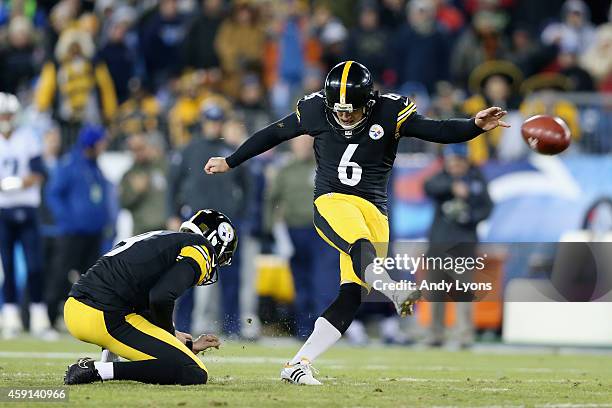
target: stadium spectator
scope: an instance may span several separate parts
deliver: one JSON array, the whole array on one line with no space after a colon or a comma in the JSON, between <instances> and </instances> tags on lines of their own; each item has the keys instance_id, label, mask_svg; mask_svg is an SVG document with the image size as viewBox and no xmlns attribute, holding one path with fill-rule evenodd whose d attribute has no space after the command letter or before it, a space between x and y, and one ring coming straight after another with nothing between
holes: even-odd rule
<instances>
[{"instance_id":1,"label":"stadium spectator","mask_svg":"<svg viewBox=\"0 0 612 408\"><path fill-rule=\"evenodd\" d=\"M266 199L266 222L268 230L273 230L273 222L282 222L287 226L292 246L294 250L289 260L296 293L294 308L297 336L304 339L312 332L315 320L336 297L339 280L337 275L328 272L338 265L338 256L332 248L320 239L312 224L313 208L310 202L313 193L315 165L312 136L304 135L291 140L292 157L288 162L279 168L275 178L270 183Z\"/></svg>"},{"instance_id":2,"label":"stadium spectator","mask_svg":"<svg viewBox=\"0 0 612 408\"><path fill-rule=\"evenodd\" d=\"M314 8L311 20L311 35L317 38L322 48L321 52L322 68L327 71L339 63L344 59L346 42L348 35L348 31L342 22L332 14L330 4L325 2L318 2Z\"/></svg>"},{"instance_id":3,"label":"stadium spectator","mask_svg":"<svg viewBox=\"0 0 612 408\"><path fill-rule=\"evenodd\" d=\"M488 193L486 180L479 169L471 164L468 158L467 146L464 144L446 145L444 152L444 169L426 181L424 185L425 193L435 204L435 213L433 222L429 232L429 248L427 253L428 257L451 256L475 257L478 238L476 231L477 224L487 218L491 212L493 205ZM430 293L432 319L426 344L438 348L444 343L445 337L444 329L446 300L455 300L456 314L456 326L460 347L468 347L474 342L474 332L472 320L472 306L469 294L450 294L435 292ZM442 270L429 270L425 278L431 281L454 281L458 279L467 282L472 280L473 276L467 270L464 274L448 273Z\"/></svg>"},{"instance_id":4,"label":"stadium spectator","mask_svg":"<svg viewBox=\"0 0 612 408\"><path fill-rule=\"evenodd\" d=\"M200 107L202 99L201 90L198 81L198 74L195 72L187 72L176 82L177 95L167 115L168 119L169 135L171 146L176 149L181 148L190 142L194 133L196 134L200 119Z\"/></svg>"},{"instance_id":5,"label":"stadium spectator","mask_svg":"<svg viewBox=\"0 0 612 408\"><path fill-rule=\"evenodd\" d=\"M34 40L35 33L31 23L26 17L20 16L16 16L11 19L8 28L8 42L5 46L0 48L0 91L18 95L29 93L31 86L31 82L38 73L42 63L43 51Z\"/></svg>"},{"instance_id":6,"label":"stadium spectator","mask_svg":"<svg viewBox=\"0 0 612 408\"><path fill-rule=\"evenodd\" d=\"M581 135L581 130L579 120L579 112L577 106L572 102L561 95L565 92L570 92L573 88L573 83L569 78L563 75L555 73L542 73L527 78L521 85L521 91L525 96L525 101L521 104L520 109L523 114L526 118L534 115L543 114L558 116L564 120L569 127L571 135L574 140L580 139Z\"/></svg>"},{"instance_id":7,"label":"stadium spectator","mask_svg":"<svg viewBox=\"0 0 612 408\"><path fill-rule=\"evenodd\" d=\"M135 18L133 11L129 8L126 7L117 9L106 24L106 40L104 45L100 50L98 54L98 59L104 62L108 68L116 91L118 103L120 104L126 101L129 97L129 80L136 75L137 55L134 49L129 46L127 42L126 36Z\"/></svg>"},{"instance_id":8,"label":"stadium spectator","mask_svg":"<svg viewBox=\"0 0 612 408\"><path fill-rule=\"evenodd\" d=\"M380 26L378 5L376 1L361 1L359 15L358 26L351 31L348 38L346 51L348 59L352 59L358 61L368 67L373 76L375 82L379 83L390 82L384 80L385 71L389 69L388 52L387 48L388 44L391 39L389 32Z\"/></svg>"},{"instance_id":9,"label":"stadium spectator","mask_svg":"<svg viewBox=\"0 0 612 408\"><path fill-rule=\"evenodd\" d=\"M515 65L507 61L488 61L477 67L470 76L469 86L473 96L464 101L463 110L469 116L473 116L485 106L499 106L510 112L518 110L520 101L518 93L518 85L522 79L522 73ZM509 129L498 129L485 133L479 137L468 142L470 162L480 165L490 158L498 158L498 147Z\"/></svg>"},{"instance_id":10,"label":"stadium spectator","mask_svg":"<svg viewBox=\"0 0 612 408\"><path fill-rule=\"evenodd\" d=\"M432 103L431 115L436 118L441 119L447 119L461 116L461 99L458 91L449 81L444 81L437 84L435 96Z\"/></svg>"},{"instance_id":11,"label":"stadium spectator","mask_svg":"<svg viewBox=\"0 0 612 408\"><path fill-rule=\"evenodd\" d=\"M304 79L303 84L304 94L308 95L309 94L320 91L323 88L324 74L320 68L315 67L311 67L306 70Z\"/></svg>"},{"instance_id":12,"label":"stadium spectator","mask_svg":"<svg viewBox=\"0 0 612 408\"><path fill-rule=\"evenodd\" d=\"M266 44L265 73L266 82L271 86L270 98L274 115L278 117L283 116L293 109L293 105L303 94L302 86L306 70L310 67L319 63L321 50L319 44L308 32L308 23L307 8L301 1L293 0L287 2L285 7L275 15L271 38Z\"/></svg>"},{"instance_id":13,"label":"stadium spectator","mask_svg":"<svg viewBox=\"0 0 612 408\"><path fill-rule=\"evenodd\" d=\"M102 127L87 124L79 132L78 141L71 151L63 156L56 168L51 174L46 189L46 201L53 214L59 233L57 249L51 270L53 274L48 291L48 308L55 311L66 297L70 286L69 275L75 271L80 274L85 273L94 263L100 255L104 234L111 220L110 185L98 166L97 159L106 147L105 131Z\"/></svg>"},{"instance_id":14,"label":"stadium spectator","mask_svg":"<svg viewBox=\"0 0 612 408\"><path fill-rule=\"evenodd\" d=\"M586 69L595 80L597 84L597 88L605 92L612 92L612 23L607 23L597 28L595 39L580 57L580 65Z\"/></svg>"},{"instance_id":15,"label":"stadium spectator","mask_svg":"<svg viewBox=\"0 0 612 408\"><path fill-rule=\"evenodd\" d=\"M526 77L535 74L544 69L556 59L559 49L556 44L551 44L546 46L538 42L530 32L526 26L518 23L514 25L510 34L510 49L507 55L507 59L517 65Z\"/></svg>"},{"instance_id":16,"label":"stadium spectator","mask_svg":"<svg viewBox=\"0 0 612 408\"><path fill-rule=\"evenodd\" d=\"M165 229L165 221L166 189L167 185L165 164L163 156L163 140L158 136L148 136L141 134L134 134L128 140L128 145L134 161L131 167L124 175L119 185L120 203L121 207L130 211L133 219L133 235L141 234L145 232Z\"/></svg>"},{"instance_id":17,"label":"stadium spectator","mask_svg":"<svg viewBox=\"0 0 612 408\"><path fill-rule=\"evenodd\" d=\"M15 127L20 105L15 95L6 93L0 93L0 256L4 273L2 318L3 322L2 334L5 339L14 338L21 332L22 328L19 305L20 297L17 290L15 253L17 244L22 245L27 265L27 284L29 292L30 331L33 336L40 336L50 327L45 304L43 302L43 263L39 221L37 212L40 205L40 186L45 175L44 165L42 159L42 148L36 135L26 127Z\"/></svg>"},{"instance_id":18,"label":"stadium spectator","mask_svg":"<svg viewBox=\"0 0 612 408\"><path fill-rule=\"evenodd\" d=\"M46 194L41 194L41 204L39 212L41 221L41 233L43 248L43 258L45 267L47 270L44 282L45 303L48 303L48 294L53 286L53 280L55 276L52 270L54 263L54 257L58 247L58 242L59 232L51 210L47 202ZM52 174L57 167L60 159L61 151L61 136L59 128L53 123L50 128L44 132L43 139L43 160L47 174ZM55 303L48 311L49 320L52 326L58 327L57 318L60 312ZM49 180L48 176L42 186L42 191L45 191Z\"/></svg>"},{"instance_id":19,"label":"stadium spectator","mask_svg":"<svg viewBox=\"0 0 612 408\"><path fill-rule=\"evenodd\" d=\"M578 49L562 49L558 56L557 63L559 67L559 73L567 77L572 82L572 90L578 92L591 92L595 90L593 79L587 71L578 64Z\"/></svg>"},{"instance_id":20,"label":"stadium spectator","mask_svg":"<svg viewBox=\"0 0 612 408\"><path fill-rule=\"evenodd\" d=\"M144 134L148 135L163 134L165 129L165 123L161 114L161 106L155 97L148 92L140 78L134 77L128 82L128 86L130 94L129 99L124 102L119 106L118 111L113 122L111 147L115 149L122 149L126 140L133 134Z\"/></svg>"},{"instance_id":21,"label":"stadium spectator","mask_svg":"<svg viewBox=\"0 0 612 408\"><path fill-rule=\"evenodd\" d=\"M422 83L429 92L434 92L436 81L447 80L449 75L448 70L449 38L436 23L435 16L435 10L432 3L426 0L413 0L408 3L407 7L408 17L407 22L398 29L394 39L395 68L397 75L397 84L401 85L408 81Z\"/></svg>"},{"instance_id":22,"label":"stadium spectator","mask_svg":"<svg viewBox=\"0 0 612 408\"><path fill-rule=\"evenodd\" d=\"M464 27L465 19L460 10L448 0L432 0L436 13L436 19L440 25L444 27L448 32L454 34L459 32Z\"/></svg>"},{"instance_id":23,"label":"stadium spectator","mask_svg":"<svg viewBox=\"0 0 612 408\"><path fill-rule=\"evenodd\" d=\"M178 93L168 113L168 121L170 141L173 148L180 148L186 145L192 138L195 133L198 133L201 115L200 109L205 100L213 100L224 109L230 109L229 101L223 96L215 92L210 88L205 86L203 82L207 77L198 71L192 71L184 74L177 83Z\"/></svg>"},{"instance_id":24,"label":"stadium spectator","mask_svg":"<svg viewBox=\"0 0 612 408\"><path fill-rule=\"evenodd\" d=\"M215 47L220 58L223 75L222 89L227 96L236 99L239 95L242 76L247 73L260 73L263 65L263 53L265 41L265 32L258 18L258 12L255 6L246 1L237 1L229 18L223 21L215 39Z\"/></svg>"},{"instance_id":25,"label":"stadium spectator","mask_svg":"<svg viewBox=\"0 0 612 408\"><path fill-rule=\"evenodd\" d=\"M461 34L451 52L450 69L453 81L460 86L464 86L467 82L472 71L479 65L489 60L506 59L508 56L508 49L507 40L504 35L504 31L507 21L505 15L495 11L480 11L474 15L471 26Z\"/></svg>"},{"instance_id":26,"label":"stadium spectator","mask_svg":"<svg viewBox=\"0 0 612 408\"><path fill-rule=\"evenodd\" d=\"M557 43L561 49L573 49L580 53L584 52L593 42L595 38L595 30L590 20L590 12L588 7L583 0L567 0L563 5L561 12L561 22L551 23L542 31L541 38L544 44Z\"/></svg>"},{"instance_id":27,"label":"stadium spectator","mask_svg":"<svg viewBox=\"0 0 612 408\"><path fill-rule=\"evenodd\" d=\"M252 135L256 131L266 126L271 120L268 108L266 104L264 90L258 76L252 74L244 76L242 86L242 91L234 109L236 115L244 125L248 135Z\"/></svg>"},{"instance_id":28,"label":"stadium spectator","mask_svg":"<svg viewBox=\"0 0 612 408\"><path fill-rule=\"evenodd\" d=\"M182 67L181 58L181 47L186 34L187 17L180 12L178 6L178 0L160 0L158 8L142 22L140 37L141 50L145 65L147 77L147 84L156 90L162 86L170 79L178 75Z\"/></svg>"},{"instance_id":29,"label":"stadium spectator","mask_svg":"<svg viewBox=\"0 0 612 408\"><path fill-rule=\"evenodd\" d=\"M45 63L42 70L35 97L35 105L38 111L43 112L51 111L52 115L59 123L62 134L62 151L68 151L74 143L82 125L86 123L98 123L111 120L116 112L117 102L115 88L107 67L103 62L94 60L95 45L89 34L70 27L62 33L55 48L55 59Z\"/></svg>"},{"instance_id":30,"label":"stadium spectator","mask_svg":"<svg viewBox=\"0 0 612 408\"><path fill-rule=\"evenodd\" d=\"M190 26L187 35L183 44L183 55L185 67L200 70L200 69L214 71L216 76L221 76L219 71L220 65L219 57L214 45L215 39L220 26L223 21L224 13L224 5L222 0L202 0L201 5L201 12L194 20Z\"/></svg>"},{"instance_id":31,"label":"stadium spectator","mask_svg":"<svg viewBox=\"0 0 612 408\"><path fill-rule=\"evenodd\" d=\"M514 8L512 11L512 22L515 23L524 24L528 30L531 36L539 35L546 24L559 17L559 11L566 0L548 0L544 2L540 1L526 0L514 0Z\"/></svg>"},{"instance_id":32,"label":"stadium spectator","mask_svg":"<svg viewBox=\"0 0 612 408\"><path fill-rule=\"evenodd\" d=\"M121 8L121 3L114 0L96 0L94 6L93 10L95 14L99 19L101 23L101 27L100 30L102 34L102 38L101 41L105 41L107 36L109 32L109 28L114 22L112 21L114 16L113 16L117 9Z\"/></svg>"},{"instance_id":33,"label":"stadium spectator","mask_svg":"<svg viewBox=\"0 0 612 408\"><path fill-rule=\"evenodd\" d=\"M81 30L89 35L93 39L96 44L100 44L100 30L101 26L97 16L93 13L89 12L83 12L79 17L76 22L76 28Z\"/></svg>"},{"instance_id":34,"label":"stadium spectator","mask_svg":"<svg viewBox=\"0 0 612 408\"><path fill-rule=\"evenodd\" d=\"M71 0L62 0L55 4L49 13L49 26L44 34L45 52L45 58L52 59L61 33L72 25L73 25L79 11L79 3Z\"/></svg>"},{"instance_id":35,"label":"stadium spectator","mask_svg":"<svg viewBox=\"0 0 612 408\"><path fill-rule=\"evenodd\" d=\"M240 307L241 321L249 324L242 325L240 333L242 338L254 340L260 336L261 324L258 314L258 297L256 289L257 269L254 260L262 251L261 239L262 233L262 211L265 181L259 180L265 177L260 173L264 170L263 163L259 162L249 166L249 173L250 181L249 196L244 198L247 208L240 227L240 251L239 255L241 260L240 267ZM225 122L222 133L223 140L235 149L249 137L244 122L239 115L233 115Z\"/></svg>"},{"instance_id":36,"label":"stadium spectator","mask_svg":"<svg viewBox=\"0 0 612 408\"><path fill-rule=\"evenodd\" d=\"M237 228L246 215L250 179L246 170L233 172L221 178L207 176L204 172L193 170L202 168L202 158L210 154L226 155L233 150L221 137L223 127L227 114L221 106L211 101L203 103L201 131L181 150L172 155L168 179L168 207L169 215L168 226L175 231L182 220L190 217L195 208L212 208L222 212L232 219ZM219 278L221 286L223 334L236 336L240 334L239 290L240 286L240 260L236 257ZM178 304L176 314L177 329L189 332L191 327L191 316L193 305L193 292L191 291L182 297Z\"/></svg>"},{"instance_id":37,"label":"stadium spectator","mask_svg":"<svg viewBox=\"0 0 612 408\"><path fill-rule=\"evenodd\" d=\"M390 31L393 31L403 24L404 24L406 16L405 11L405 0L381 0L380 3L380 15L381 25Z\"/></svg>"}]
</instances>

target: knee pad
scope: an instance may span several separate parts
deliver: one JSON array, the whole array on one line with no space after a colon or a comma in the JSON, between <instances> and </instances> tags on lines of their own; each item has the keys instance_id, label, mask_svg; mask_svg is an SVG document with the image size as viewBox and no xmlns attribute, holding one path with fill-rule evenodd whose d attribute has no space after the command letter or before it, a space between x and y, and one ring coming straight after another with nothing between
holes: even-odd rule
<instances>
[{"instance_id":1,"label":"knee pad","mask_svg":"<svg viewBox=\"0 0 612 408\"><path fill-rule=\"evenodd\" d=\"M351 245L349 252L352 262L355 274L363 281L365 277L365 269L373 262L376 257L376 251L372 243L366 239L360 239Z\"/></svg>"},{"instance_id":2,"label":"knee pad","mask_svg":"<svg viewBox=\"0 0 612 408\"><path fill-rule=\"evenodd\" d=\"M327 320L342 334L346 331L352 322L357 311L361 303L362 286L355 283L347 283L340 286L339 294L336 299L321 316Z\"/></svg>"},{"instance_id":3,"label":"knee pad","mask_svg":"<svg viewBox=\"0 0 612 408\"><path fill-rule=\"evenodd\" d=\"M193 364L194 365L186 365L181 368L180 385L191 385L206 384L208 377L208 373L203 369L197 365Z\"/></svg>"}]
</instances>

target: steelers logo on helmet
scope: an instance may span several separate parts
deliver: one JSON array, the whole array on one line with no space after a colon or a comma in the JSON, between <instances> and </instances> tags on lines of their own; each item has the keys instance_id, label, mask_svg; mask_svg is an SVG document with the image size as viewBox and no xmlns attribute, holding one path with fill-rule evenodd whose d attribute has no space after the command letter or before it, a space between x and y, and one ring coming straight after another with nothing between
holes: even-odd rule
<instances>
[{"instance_id":1,"label":"steelers logo on helmet","mask_svg":"<svg viewBox=\"0 0 612 408\"><path fill-rule=\"evenodd\" d=\"M358 134L365 129L375 103L375 94L373 88L373 79L368 69L360 63L353 61L345 61L332 68L325 80L324 92L327 121L336 131L347 138ZM343 121L337 116L339 112L354 113L362 111L362 117L357 116L354 123Z\"/></svg>"},{"instance_id":2,"label":"steelers logo on helmet","mask_svg":"<svg viewBox=\"0 0 612 408\"><path fill-rule=\"evenodd\" d=\"M181 225L180 232L192 232L204 236L210 243L214 247L215 255L214 263L219 266L230 265L235 251L237 247L238 237L237 232L229 218L221 212L211 209L204 209L198 211L195 215Z\"/></svg>"},{"instance_id":3,"label":"steelers logo on helmet","mask_svg":"<svg viewBox=\"0 0 612 408\"><path fill-rule=\"evenodd\" d=\"M232 241L234 237L234 230L232 226L228 223L226 222L221 222L218 227L217 230L219 238L224 242L227 243Z\"/></svg>"}]
</instances>

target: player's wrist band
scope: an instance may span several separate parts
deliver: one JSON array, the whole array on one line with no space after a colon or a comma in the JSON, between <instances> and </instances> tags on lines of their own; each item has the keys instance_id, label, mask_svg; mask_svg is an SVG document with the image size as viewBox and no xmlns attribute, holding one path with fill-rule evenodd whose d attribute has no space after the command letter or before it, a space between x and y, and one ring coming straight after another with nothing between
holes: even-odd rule
<instances>
[{"instance_id":1,"label":"player's wrist band","mask_svg":"<svg viewBox=\"0 0 612 408\"><path fill-rule=\"evenodd\" d=\"M193 351L193 341L191 340L186 340L185 344L188 349L192 351Z\"/></svg>"}]
</instances>

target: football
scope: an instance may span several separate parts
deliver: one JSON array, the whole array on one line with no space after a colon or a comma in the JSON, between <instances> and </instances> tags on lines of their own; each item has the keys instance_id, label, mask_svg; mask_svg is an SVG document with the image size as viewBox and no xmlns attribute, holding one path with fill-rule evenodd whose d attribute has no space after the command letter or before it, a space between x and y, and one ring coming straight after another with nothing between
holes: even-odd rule
<instances>
[{"instance_id":1,"label":"football","mask_svg":"<svg viewBox=\"0 0 612 408\"><path fill-rule=\"evenodd\" d=\"M521 128L522 137L531 149L541 154L550 155L558 154L567 149L570 143L571 139L570 131L567 125L561 118L547 115L536 115L526 120L523 124Z\"/></svg>"}]
</instances>

